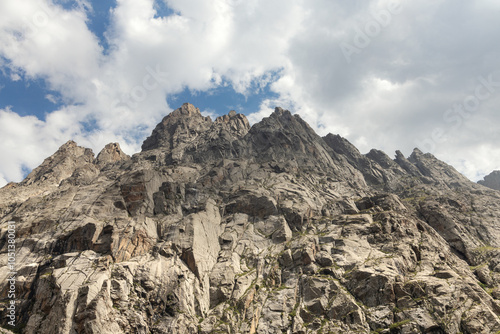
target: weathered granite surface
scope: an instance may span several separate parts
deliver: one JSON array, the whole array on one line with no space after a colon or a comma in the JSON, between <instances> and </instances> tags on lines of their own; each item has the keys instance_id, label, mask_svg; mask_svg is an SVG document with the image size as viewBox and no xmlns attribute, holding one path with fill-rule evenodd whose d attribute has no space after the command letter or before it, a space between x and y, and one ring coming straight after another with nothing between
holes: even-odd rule
<instances>
[{"instance_id":1,"label":"weathered granite surface","mask_svg":"<svg viewBox=\"0 0 500 334\"><path fill-rule=\"evenodd\" d=\"M250 127L246 117L233 111L213 121L186 103L163 119L143 145L143 151L129 158L116 144L109 144L95 158L92 151L69 141L37 168L23 181L0 189L0 299L1 325L7 329L7 227L10 220L16 223L17 275L16 287L17 331L26 333L343 333L500 333L500 192L469 181L452 167L417 149L407 158L397 151L395 160L375 149L364 156L343 137L331 135L321 138L300 117L278 107L271 116Z\"/></svg>"}]
</instances>

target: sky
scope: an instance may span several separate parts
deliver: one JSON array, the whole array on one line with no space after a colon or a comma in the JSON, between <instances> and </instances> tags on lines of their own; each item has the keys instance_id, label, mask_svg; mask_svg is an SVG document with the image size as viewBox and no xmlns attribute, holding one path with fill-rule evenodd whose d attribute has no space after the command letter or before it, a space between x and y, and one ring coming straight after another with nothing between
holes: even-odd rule
<instances>
[{"instance_id":1,"label":"sky","mask_svg":"<svg viewBox=\"0 0 500 334\"><path fill-rule=\"evenodd\" d=\"M92 148L96 154L108 143L117 141L128 155L138 152L143 141L162 118L185 102L190 102L212 118L228 113L232 109L245 114L253 125L279 106L298 114L321 135L340 134L366 153L374 147L392 156L397 149L407 156L417 147L452 165L474 182L500 167L500 19L500 2L496 0L350 0L212 0L1 0L0 8L0 187L11 181L18 182L69 139L75 140L79 145Z\"/></svg>"}]
</instances>

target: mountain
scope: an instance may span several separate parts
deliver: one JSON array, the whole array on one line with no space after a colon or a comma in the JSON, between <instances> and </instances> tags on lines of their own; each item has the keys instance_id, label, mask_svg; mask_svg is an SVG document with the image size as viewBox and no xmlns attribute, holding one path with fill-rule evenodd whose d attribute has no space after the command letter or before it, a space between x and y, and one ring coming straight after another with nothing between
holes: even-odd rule
<instances>
[{"instance_id":1,"label":"mountain","mask_svg":"<svg viewBox=\"0 0 500 334\"><path fill-rule=\"evenodd\" d=\"M492 189L499 190L500 190L500 171L496 170L491 173L490 174L485 176L483 180L478 181L479 184L483 185Z\"/></svg>"},{"instance_id":2,"label":"mountain","mask_svg":"<svg viewBox=\"0 0 500 334\"><path fill-rule=\"evenodd\" d=\"M452 167L416 148L408 158L398 151L394 159L375 149L364 155L344 138L336 135L319 136L300 117L280 108L251 128L245 116L232 111L214 121L192 105L184 104L161 121L142 145L142 151L130 157L122 152L118 144L109 144L95 158L93 152L70 141L30 173L24 181L0 188L0 279L2 326L9 330L10 300L15 300L16 333L332 333L500 333L500 192L469 181ZM16 265L15 298L10 298L9 247L15 226Z\"/></svg>"}]
</instances>

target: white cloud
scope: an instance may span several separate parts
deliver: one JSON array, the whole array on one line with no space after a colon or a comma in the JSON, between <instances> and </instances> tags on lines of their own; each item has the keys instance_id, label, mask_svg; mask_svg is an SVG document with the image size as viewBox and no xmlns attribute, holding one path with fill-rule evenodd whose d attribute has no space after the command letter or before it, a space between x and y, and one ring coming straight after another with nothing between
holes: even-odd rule
<instances>
[{"instance_id":1,"label":"white cloud","mask_svg":"<svg viewBox=\"0 0 500 334\"><path fill-rule=\"evenodd\" d=\"M140 149L138 145L130 145L124 139L109 131L99 131L88 134L84 134L78 121L80 112L77 107L58 110L48 115L46 121L41 121L33 116L20 116L9 109L0 110L0 143L0 154L2 160L0 176L6 180L15 181L22 180L25 169L31 169L39 165L47 157L54 153L58 147L71 138L82 146L100 149L110 142L119 141L124 151L128 153L133 153Z\"/></svg>"},{"instance_id":2,"label":"white cloud","mask_svg":"<svg viewBox=\"0 0 500 334\"><path fill-rule=\"evenodd\" d=\"M0 35L0 44L3 56L9 60L12 69L21 71L27 78L44 78L52 89L60 91L69 102L85 102L87 95L91 92L89 82L93 74L97 73L101 51L97 39L87 28L86 23L87 17L84 11L76 9L68 11L47 1L26 0L22 2L10 1L5 1L0 4L0 27L4 32Z\"/></svg>"},{"instance_id":3,"label":"white cloud","mask_svg":"<svg viewBox=\"0 0 500 334\"><path fill-rule=\"evenodd\" d=\"M0 174L0 188L4 186L8 183L4 177Z\"/></svg>"},{"instance_id":4,"label":"white cloud","mask_svg":"<svg viewBox=\"0 0 500 334\"><path fill-rule=\"evenodd\" d=\"M45 97L47 100L54 104L57 104L58 102L57 98L55 96L51 94L47 94Z\"/></svg>"},{"instance_id":5,"label":"white cloud","mask_svg":"<svg viewBox=\"0 0 500 334\"><path fill-rule=\"evenodd\" d=\"M12 73L11 76L11 80L15 82L15 81L19 81L21 80L21 76L17 73Z\"/></svg>"},{"instance_id":6,"label":"white cloud","mask_svg":"<svg viewBox=\"0 0 500 334\"><path fill-rule=\"evenodd\" d=\"M267 98L249 118L251 124L270 114L276 105L296 111L322 135L331 132L346 136L364 152L373 147L384 150L390 155L397 148L408 154L412 148L432 137L434 129L443 129L448 138L434 144L433 153L452 164L472 178L500 165L500 156L487 153L494 151L496 127L483 129L500 121L496 108L500 101L500 86L478 109L474 118L465 119L459 130L453 130L443 117L447 109L474 93L480 75L486 76L499 67L500 46L495 42L500 30L494 10L499 4L487 0L457 3L450 0L409 2L400 0L401 10L390 7L394 0L374 0L366 3L319 0L314 2L297 1L219 0L209 2L198 0L164 0L177 13L168 17L157 17L153 0L117 0L106 35L110 48L104 53L97 38L87 27L90 2L81 0L73 10L66 10L49 0L7 0L0 3L0 67L10 67L12 80L43 78L66 106L47 115L45 120L16 116L16 109L0 111L0 127L17 130L0 133L0 139L14 142L0 148L10 160L2 160L0 171L6 180L20 180L23 166L32 168L64 142L72 137L80 144L98 150L109 141L119 141L126 153L133 153L157 122L174 107L166 104L166 96L188 88L194 91L207 91L229 82L236 91L248 95L271 81L271 89L279 98ZM357 49L347 58L340 47L346 43ZM85 123L96 123L97 130L86 131Z\"/></svg>"},{"instance_id":7,"label":"white cloud","mask_svg":"<svg viewBox=\"0 0 500 334\"><path fill-rule=\"evenodd\" d=\"M397 148L409 155L413 147L431 137L434 129L443 128L452 139L437 143L431 148L434 154L455 166L473 180L500 163L500 156L476 149L480 145L494 146L497 142L492 135L498 128L499 117L495 107L500 103L500 88L478 108L476 121L465 119L459 130L451 130L449 122L444 121L444 113L455 103L462 103L474 90L478 83L478 76L485 76L499 68L498 58L500 48L492 42L493 35L498 35L500 27L487 8L465 3L458 5L450 1L422 1L417 3L403 2L400 14L393 15L391 23L369 38L370 43L352 55L351 63L347 62L339 46L344 42L354 45L359 30L364 30L369 22L375 22L373 13L387 8L384 2L373 2L371 7L322 1L309 8L309 16L314 19L304 21L302 28L290 42L287 54L290 66L285 67L284 76L273 85L273 90L289 101L302 116L323 134L331 132L346 136L364 152L372 148L384 149L390 156ZM263 110L251 116L254 121L268 110L269 101L265 101ZM487 124L494 124L489 134L482 129ZM473 138L479 138L475 145L463 145ZM460 159L467 159L467 164L460 163Z\"/></svg>"},{"instance_id":8,"label":"white cloud","mask_svg":"<svg viewBox=\"0 0 500 334\"><path fill-rule=\"evenodd\" d=\"M56 151L60 145L80 132L77 123L70 112L62 111L49 115L45 123L33 116L20 116L9 109L0 110L0 141L3 143L0 146L0 156L2 156L1 173L5 179L9 180L20 181L23 176L23 168L32 168L38 165L47 157Z\"/></svg>"}]
</instances>

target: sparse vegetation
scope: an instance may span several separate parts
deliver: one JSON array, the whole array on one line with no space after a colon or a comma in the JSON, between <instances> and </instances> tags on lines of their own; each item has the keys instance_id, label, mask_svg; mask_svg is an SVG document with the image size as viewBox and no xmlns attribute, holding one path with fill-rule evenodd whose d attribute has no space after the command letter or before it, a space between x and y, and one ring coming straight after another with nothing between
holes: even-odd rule
<instances>
[{"instance_id":1,"label":"sparse vegetation","mask_svg":"<svg viewBox=\"0 0 500 334\"><path fill-rule=\"evenodd\" d=\"M389 328L390 330L395 329L403 326L411 322L410 318L396 323L391 324Z\"/></svg>"}]
</instances>

